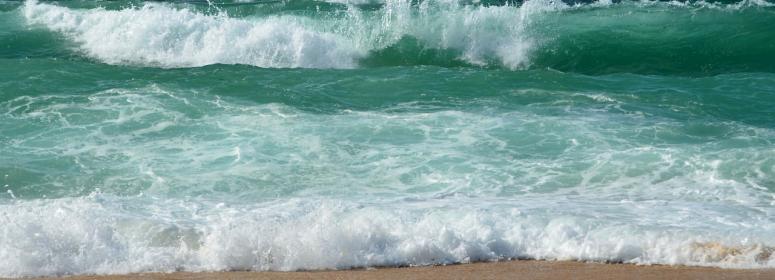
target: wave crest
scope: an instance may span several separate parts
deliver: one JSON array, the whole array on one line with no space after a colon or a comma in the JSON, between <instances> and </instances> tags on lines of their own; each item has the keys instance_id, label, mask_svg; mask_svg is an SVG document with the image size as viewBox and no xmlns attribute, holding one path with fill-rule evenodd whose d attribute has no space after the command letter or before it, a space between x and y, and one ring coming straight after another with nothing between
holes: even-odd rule
<instances>
[{"instance_id":1,"label":"wave crest","mask_svg":"<svg viewBox=\"0 0 775 280\"><path fill-rule=\"evenodd\" d=\"M233 18L224 14L208 15L184 8L179 9L163 4L146 4L142 7L111 11L103 9L78 10L32 1L25 2L24 14L29 24L42 25L51 30L65 34L78 44L86 55L110 64L134 64L165 67L191 67L213 64L243 64L274 68L354 68L369 53L391 47L407 37L416 38L424 49L451 49L455 54L455 59L474 65L487 65L493 62L514 69L529 65L528 55L535 44L524 32L530 21L530 14L558 6L550 1L532 1L520 7L506 6L473 6L441 1L427 1L418 5L406 0L386 1L378 11L364 11L350 5L344 15L316 18L293 15L274 15L261 18Z\"/></svg>"},{"instance_id":2,"label":"wave crest","mask_svg":"<svg viewBox=\"0 0 775 280\"><path fill-rule=\"evenodd\" d=\"M367 66L420 65L504 67L508 69L549 68L565 71L596 74L618 72L651 73L691 73L708 74L734 72L774 72L772 36L768 28L774 17L767 2L753 0L724 5L704 2L633 2L613 3L606 1L570 6L559 1L543 0L527 1L518 6L509 2L501 5L470 4L463 1L430 0L426 1L388 0L362 7L362 1L328 1L339 3L320 11L309 3L257 13L261 8L233 17L225 11L213 15L170 4L146 4L141 7L118 10L94 9L74 9L31 1L26 2L23 11L28 23L43 26L70 38L86 56L111 64L127 64L170 68L179 67L194 67L213 64L243 64L272 68L353 68Z\"/></svg>"},{"instance_id":3,"label":"wave crest","mask_svg":"<svg viewBox=\"0 0 775 280\"><path fill-rule=\"evenodd\" d=\"M186 9L177 9L157 4L147 4L139 8L114 11L99 9L80 11L57 6L29 1L23 10L29 23L45 25L49 29L66 34L80 44L81 50L89 56L110 64L120 64L124 63L168 67L187 67L214 64L248 64L262 67L347 68L355 67L357 58L363 54L353 48L345 39L334 34L309 30L293 19L276 17L255 21L230 18L226 16L209 16Z\"/></svg>"}]
</instances>

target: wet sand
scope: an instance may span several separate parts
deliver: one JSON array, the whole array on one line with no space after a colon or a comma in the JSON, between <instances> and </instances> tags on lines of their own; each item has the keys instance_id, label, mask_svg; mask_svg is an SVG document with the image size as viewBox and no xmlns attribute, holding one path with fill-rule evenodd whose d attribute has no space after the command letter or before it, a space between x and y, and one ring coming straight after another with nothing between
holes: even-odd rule
<instances>
[{"instance_id":1,"label":"wet sand","mask_svg":"<svg viewBox=\"0 0 775 280\"><path fill-rule=\"evenodd\" d=\"M92 276L72 276L64 278L70 280L98 280L181 279L286 279L363 279L367 280L386 279L706 279L710 280L721 279L775 279L775 269L727 269L699 267L652 265L611 264L589 263L562 261L504 261L498 262L437 266L346 270L331 271L291 272L210 272L194 273L188 272L131 274L127 275ZM63 279L61 278L34 278L38 279Z\"/></svg>"}]
</instances>

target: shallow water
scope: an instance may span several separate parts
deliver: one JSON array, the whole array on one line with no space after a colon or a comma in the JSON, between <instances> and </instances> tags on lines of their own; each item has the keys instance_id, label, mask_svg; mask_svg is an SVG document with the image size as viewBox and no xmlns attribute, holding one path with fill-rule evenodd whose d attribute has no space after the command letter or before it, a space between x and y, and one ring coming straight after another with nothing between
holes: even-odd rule
<instances>
[{"instance_id":1,"label":"shallow water","mask_svg":"<svg viewBox=\"0 0 775 280\"><path fill-rule=\"evenodd\" d=\"M775 266L775 117L775 8L769 2L620 2L568 3L551 1L356 1L289 1L183 2L99 1L37 2L0 1L0 260L0 277L162 271L343 269L351 267L421 265L519 258L754 268Z\"/></svg>"}]
</instances>

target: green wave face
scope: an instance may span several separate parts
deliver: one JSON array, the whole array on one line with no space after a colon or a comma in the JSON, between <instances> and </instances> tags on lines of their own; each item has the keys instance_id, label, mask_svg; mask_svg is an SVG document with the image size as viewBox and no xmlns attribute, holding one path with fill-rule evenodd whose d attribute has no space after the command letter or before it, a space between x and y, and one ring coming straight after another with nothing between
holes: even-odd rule
<instances>
[{"instance_id":1,"label":"green wave face","mask_svg":"<svg viewBox=\"0 0 775 280\"><path fill-rule=\"evenodd\" d=\"M697 75L736 72L773 72L775 67L770 61L775 61L775 44L769 27L775 20L775 9L760 7L721 8L712 6L705 6L649 3L645 4L622 4L596 8L582 8L555 16L547 16L539 32L550 35L548 40L534 55L534 67L550 67L558 70L594 74L624 72L655 74L692 74Z\"/></svg>"}]
</instances>

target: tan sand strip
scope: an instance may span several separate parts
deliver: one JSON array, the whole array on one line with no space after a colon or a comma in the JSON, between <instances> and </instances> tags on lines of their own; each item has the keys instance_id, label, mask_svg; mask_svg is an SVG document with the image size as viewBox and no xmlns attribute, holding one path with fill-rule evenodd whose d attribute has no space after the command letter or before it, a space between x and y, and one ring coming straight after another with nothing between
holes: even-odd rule
<instances>
[{"instance_id":1,"label":"tan sand strip","mask_svg":"<svg viewBox=\"0 0 775 280\"><path fill-rule=\"evenodd\" d=\"M604 264L596 263L537 261L506 261L502 262L482 263L440 266L329 271L295 272L217 272L195 273L186 272L166 273L151 273L103 276L73 276L63 278L69 280L112 280L163 279L167 280L184 279L214 279L218 280L235 279L361 279L369 280L384 279L580 279L706 279L710 280L723 279L775 279L775 269L721 269L717 268L657 265L647 266L624 264ZM64 279L62 278L34 278L38 279Z\"/></svg>"}]
</instances>

